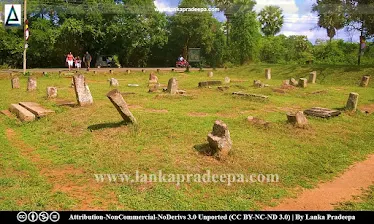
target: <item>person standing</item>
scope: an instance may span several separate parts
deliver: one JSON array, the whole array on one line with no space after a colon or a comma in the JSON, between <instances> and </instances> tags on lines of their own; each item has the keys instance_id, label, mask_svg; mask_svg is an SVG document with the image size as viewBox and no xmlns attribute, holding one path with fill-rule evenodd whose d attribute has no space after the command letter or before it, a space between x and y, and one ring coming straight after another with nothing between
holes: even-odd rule
<instances>
[{"instance_id":1,"label":"person standing","mask_svg":"<svg viewBox=\"0 0 374 224\"><path fill-rule=\"evenodd\" d=\"M71 67L73 67L74 59L74 57L72 53L70 51L66 58L66 62L68 63L69 71L71 71Z\"/></svg>"},{"instance_id":2,"label":"person standing","mask_svg":"<svg viewBox=\"0 0 374 224\"><path fill-rule=\"evenodd\" d=\"M81 60L79 56L78 55L75 59L75 67L79 70L81 67Z\"/></svg>"},{"instance_id":3,"label":"person standing","mask_svg":"<svg viewBox=\"0 0 374 224\"><path fill-rule=\"evenodd\" d=\"M86 67L87 69L88 72L90 68L90 65L92 58L90 54L89 54L87 50L86 54L85 54L83 59Z\"/></svg>"}]
</instances>

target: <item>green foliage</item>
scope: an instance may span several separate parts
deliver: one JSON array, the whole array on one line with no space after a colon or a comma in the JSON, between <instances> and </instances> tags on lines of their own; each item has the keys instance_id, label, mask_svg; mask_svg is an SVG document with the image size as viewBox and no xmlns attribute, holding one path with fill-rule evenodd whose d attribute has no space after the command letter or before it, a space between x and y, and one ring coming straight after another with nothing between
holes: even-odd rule
<instances>
[{"instance_id":1,"label":"green foliage","mask_svg":"<svg viewBox=\"0 0 374 224\"><path fill-rule=\"evenodd\" d=\"M276 6L265 6L261 11L259 14L259 21L261 24L261 29L265 36L273 36L278 33L279 33L283 25L283 21L284 17L282 14L282 10L280 7Z\"/></svg>"}]
</instances>

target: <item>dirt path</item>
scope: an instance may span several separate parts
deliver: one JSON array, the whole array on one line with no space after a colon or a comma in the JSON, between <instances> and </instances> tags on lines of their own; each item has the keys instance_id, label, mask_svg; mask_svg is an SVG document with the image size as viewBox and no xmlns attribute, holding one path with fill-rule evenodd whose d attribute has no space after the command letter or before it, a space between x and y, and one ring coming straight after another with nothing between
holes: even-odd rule
<instances>
[{"instance_id":1,"label":"dirt path","mask_svg":"<svg viewBox=\"0 0 374 224\"><path fill-rule=\"evenodd\" d=\"M8 128L5 133L8 140L13 147L20 149L21 155L29 159L38 169L41 175L46 177L48 182L53 185L52 191L55 192L59 191L65 193L70 197L78 201L78 204L71 210L80 210L84 211L93 210L108 210L109 204L113 204L119 208L118 201L114 192L105 193L105 198L100 198L99 195L104 185L96 182L93 177L91 178L84 169L77 169L70 165L66 165L58 167L54 167L51 161L43 159L37 154L33 148L29 146L19 138L13 129ZM51 208L55 210L59 208Z\"/></svg>"},{"instance_id":2,"label":"dirt path","mask_svg":"<svg viewBox=\"0 0 374 224\"><path fill-rule=\"evenodd\" d=\"M295 199L288 198L276 207L267 207L262 210L267 211L326 211L333 210L335 205L340 202L352 200L352 196L356 196L362 194L362 190L368 187L374 183L374 155L371 155L364 161L355 164L345 171L341 176L337 177L330 182L320 184L314 189L309 189L305 190Z\"/></svg>"}]
</instances>

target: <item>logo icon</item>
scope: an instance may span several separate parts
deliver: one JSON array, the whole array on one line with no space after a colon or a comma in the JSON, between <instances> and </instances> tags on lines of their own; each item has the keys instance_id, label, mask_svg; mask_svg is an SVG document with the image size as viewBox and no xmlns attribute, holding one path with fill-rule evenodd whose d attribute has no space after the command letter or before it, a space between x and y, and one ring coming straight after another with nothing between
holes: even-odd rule
<instances>
[{"instance_id":1,"label":"logo icon","mask_svg":"<svg viewBox=\"0 0 374 224\"><path fill-rule=\"evenodd\" d=\"M56 222L59 221L60 217L60 214L57 212L53 212L51 213L50 214L50 219L52 222Z\"/></svg>"},{"instance_id":2,"label":"logo icon","mask_svg":"<svg viewBox=\"0 0 374 224\"><path fill-rule=\"evenodd\" d=\"M40 213L39 214L39 219L41 222L45 222L48 221L49 217L49 214L46 212L42 212Z\"/></svg>"},{"instance_id":3,"label":"logo icon","mask_svg":"<svg viewBox=\"0 0 374 224\"><path fill-rule=\"evenodd\" d=\"M17 215L17 220L20 222L25 222L27 219L27 214L24 212L19 212Z\"/></svg>"},{"instance_id":4,"label":"logo icon","mask_svg":"<svg viewBox=\"0 0 374 224\"><path fill-rule=\"evenodd\" d=\"M35 212L30 212L28 215L28 220L31 222L36 222L38 219L38 214Z\"/></svg>"},{"instance_id":5,"label":"logo icon","mask_svg":"<svg viewBox=\"0 0 374 224\"><path fill-rule=\"evenodd\" d=\"M4 18L5 26L21 26L22 15L21 14L21 4L5 4L4 13Z\"/></svg>"}]
</instances>

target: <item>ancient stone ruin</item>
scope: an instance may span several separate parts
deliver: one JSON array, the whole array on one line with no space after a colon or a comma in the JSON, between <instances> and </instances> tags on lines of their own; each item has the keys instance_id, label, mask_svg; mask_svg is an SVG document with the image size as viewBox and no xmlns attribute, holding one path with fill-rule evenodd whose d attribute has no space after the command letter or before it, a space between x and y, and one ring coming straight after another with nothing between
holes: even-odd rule
<instances>
[{"instance_id":1,"label":"ancient stone ruin","mask_svg":"<svg viewBox=\"0 0 374 224\"><path fill-rule=\"evenodd\" d=\"M363 76L361 82L360 86L365 87L367 87L369 83L370 77L371 76Z\"/></svg>"},{"instance_id":2,"label":"ancient stone ruin","mask_svg":"<svg viewBox=\"0 0 374 224\"><path fill-rule=\"evenodd\" d=\"M316 107L311 108L306 110L304 110L304 114L308 115L306 116L311 116L323 118L328 118L338 116L342 113L341 112L337 110L333 110L326 108Z\"/></svg>"},{"instance_id":3,"label":"ancient stone ruin","mask_svg":"<svg viewBox=\"0 0 374 224\"><path fill-rule=\"evenodd\" d=\"M87 84L86 85L85 77L81 74L77 76L74 76L73 79L76 96L79 106L83 106L92 105L93 103L93 98L91 94L90 90Z\"/></svg>"},{"instance_id":4,"label":"ancient stone ruin","mask_svg":"<svg viewBox=\"0 0 374 224\"><path fill-rule=\"evenodd\" d=\"M12 89L19 89L20 88L19 79L18 77L14 77L11 79L11 83Z\"/></svg>"},{"instance_id":5,"label":"ancient stone ruin","mask_svg":"<svg viewBox=\"0 0 374 224\"><path fill-rule=\"evenodd\" d=\"M211 71L209 71L207 76L209 77L213 77L213 72Z\"/></svg>"},{"instance_id":6,"label":"ancient stone ruin","mask_svg":"<svg viewBox=\"0 0 374 224\"><path fill-rule=\"evenodd\" d=\"M292 78L289 80L289 84L296 87L298 86L298 81L297 83L296 79Z\"/></svg>"},{"instance_id":7,"label":"ancient stone ruin","mask_svg":"<svg viewBox=\"0 0 374 224\"><path fill-rule=\"evenodd\" d=\"M300 86L298 87L305 88L307 87L307 83L309 81L305 78L300 78L299 81L298 85Z\"/></svg>"},{"instance_id":8,"label":"ancient stone ruin","mask_svg":"<svg viewBox=\"0 0 374 224\"><path fill-rule=\"evenodd\" d=\"M113 78L112 78L109 80L110 86L117 87L119 86L119 83L117 79Z\"/></svg>"},{"instance_id":9,"label":"ancient stone ruin","mask_svg":"<svg viewBox=\"0 0 374 224\"><path fill-rule=\"evenodd\" d=\"M198 83L198 87L205 87L213 85L222 85L222 82L220 81L203 81L205 82L200 82Z\"/></svg>"},{"instance_id":10,"label":"ancient stone ruin","mask_svg":"<svg viewBox=\"0 0 374 224\"><path fill-rule=\"evenodd\" d=\"M288 122L296 126L297 127L306 127L308 125L308 121L306 117L303 112L304 111L299 111L296 113L290 113L292 112L287 113L287 116Z\"/></svg>"},{"instance_id":11,"label":"ancient stone ruin","mask_svg":"<svg viewBox=\"0 0 374 224\"><path fill-rule=\"evenodd\" d=\"M32 77L29 77L28 80L27 91L32 91L36 90L37 86L37 82L36 78Z\"/></svg>"},{"instance_id":12,"label":"ancient stone ruin","mask_svg":"<svg viewBox=\"0 0 374 224\"><path fill-rule=\"evenodd\" d=\"M47 87L47 98L56 98L57 96L57 88L55 87Z\"/></svg>"},{"instance_id":13,"label":"ancient stone ruin","mask_svg":"<svg viewBox=\"0 0 374 224\"><path fill-rule=\"evenodd\" d=\"M158 77L152 72L149 76L149 83L158 83Z\"/></svg>"},{"instance_id":14,"label":"ancient stone ruin","mask_svg":"<svg viewBox=\"0 0 374 224\"><path fill-rule=\"evenodd\" d=\"M231 81L229 77L225 77L224 82L225 84L229 84Z\"/></svg>"},{"instance_id":15,"label":"ancient stone ruin","mask_svg":"<svg viewBox=\"0 0 374 224\"><path fill-rule=\"evenodd\" d=\"M114 89L107 94L107 96L112 103L120 114L126 123L131 123L136 124L137 122L136 118L133 115L130 111L123 97L120 92L116 89Z\"/></svg>"},{"instance_id":16,"label":"ancient stone ruin","mask_svg":"<svg viewBox=\"0 0 374 224\"><path fill-rule=\"evenodd\" d=\"M346 104L346 110L352 111L356 111L357 109L359 94L357 93L351 92L349 95L349 97Z\"/></svg>"},{"instance_id":17,"label":"ancient stone ruin","mask_svg":"<svg viewBox=\"0 0 374 224\"><path fill-rule=\"evenodd\" d=\"M9 108L9 111L16 115L21 121L26 122L34 121L35 119L35 115L31 112L25 108L18 104L11 104Z\"/></svg>"},{"instance_id":18,"label":"ancient stone ruin","mask_svg":"<svg viewBox=\"0 0 374 224\"><path fill-rule=\"evenodd\" d=\"M213 152L213 155L217 155L220 158L227 156L230 151L232 147L232 141L230 135L230 133L227 126L224 122L220 120L216 120L213 127L213 131L212 132L208 134L207 139L208 142L210 147Z\"/></svg>"},{"instance_id":19,"label":"ancient stone ruin","mask_svg":"<svg viewBox=\"0 0 374 224\"><path fill-rule=\"evenodd\" d=\"M266 68L265 71L265 79L271 79L271 68Z\"/></svg>"},{"instance_id":20,"label":"ancient stone ruin","mask_svg":"<svg viewBox=\"0 0 374 224\"><path fill-rule=\"evenodd\" d=\"M316 79L317 75L316 71L312 71L314 72L310 72L309 77L309 78L308 82L312 84L315 84L316 83Z\"/></svg>"},{"instance_id":21,"label":"ancient stone ruin","mask_svg":"<svg viewBox=\"0 0 374 224\"><path fill-rule=\"evenodd\" d=\"M176 78L172 78L168 81L168 85L167 92L173 95L177 93L178 89L178 83Z\"/></svg>"}]
</instances>

